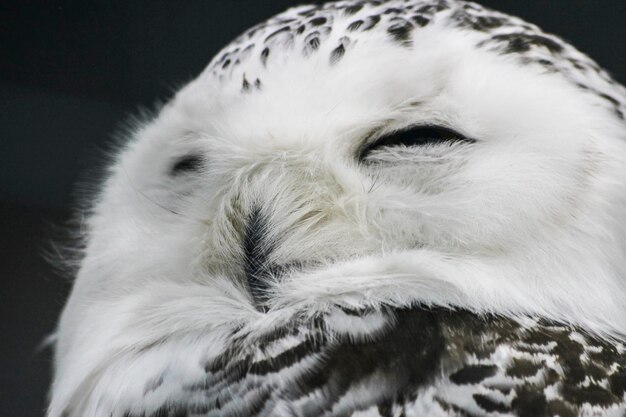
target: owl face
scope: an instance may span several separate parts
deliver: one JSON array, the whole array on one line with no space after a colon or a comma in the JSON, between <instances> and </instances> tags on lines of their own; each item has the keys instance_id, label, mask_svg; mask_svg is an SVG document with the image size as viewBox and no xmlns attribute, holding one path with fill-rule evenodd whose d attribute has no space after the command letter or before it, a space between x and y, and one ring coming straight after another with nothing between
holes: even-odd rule
<instances>
[{"instance_id":1,"label":"owl face","mask_svg":"<svg viewBox=\"0 0 626 417\"><path fill-rule=\"evenodd\" d=\"M626 283L624 279L626 223L624 90L576 49L520 20L469 3L414 0L409 2L340 2L325 6L295 8L244 34L213 60L202 75L182 89L151 121L137 128L129 142L119 153L89 217L84 256L72 296L61 320L57 352L57 391L73 392L71 383L116 352L140 348L191 331L214 332L217 341L225 330L243 326L259 331L298 312L316 313L338 303L352 306L434 304L514 316L536 314L582 326L593 332L623 335L626 331Z\"/></svg>"}]
</instances>

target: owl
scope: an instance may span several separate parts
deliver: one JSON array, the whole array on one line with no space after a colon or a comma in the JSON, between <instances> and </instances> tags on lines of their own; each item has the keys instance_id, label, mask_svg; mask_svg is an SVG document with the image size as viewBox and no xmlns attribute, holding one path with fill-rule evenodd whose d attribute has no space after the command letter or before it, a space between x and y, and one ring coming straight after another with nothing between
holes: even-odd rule
<instances>
[{"instance_id":1,"label":"owl","mask_svg":"<svg viewBox=\"0 0 626 417\"><path fill-rule=\"evenodd\" d=\"M152 118L138 125L113 159L99 191L83 217L80 267L56 332L55 367L48 417L351 416L355 417L428 416L624 416L626 402L626 91L592 60L563 41L518 18L460 0L351 0L292 8L246 31L221 51L197 78L186 85Z\"/></svg>"}]
</instances>

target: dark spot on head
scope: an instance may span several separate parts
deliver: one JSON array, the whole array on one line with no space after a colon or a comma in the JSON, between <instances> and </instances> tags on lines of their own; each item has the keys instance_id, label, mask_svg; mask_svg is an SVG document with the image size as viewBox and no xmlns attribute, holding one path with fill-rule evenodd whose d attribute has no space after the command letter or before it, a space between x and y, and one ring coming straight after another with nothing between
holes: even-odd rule
<instances>
[{"instance_id":1,"label":"dark spot on head","mask_svg":"<svg viewBox=\"0 0 626 417\"><path fill-rule=\"evenodd\" d=\"M401 9L390 7L392 8L388 8L382 13L385 14L399 14L403 13L403 10Z\"/></svg>"},{"instance_id":2,"label":"dark spot on head","mask_svg":"<svg viewBox=\"0 0 626 417\"><path fill-rule=\"evenodd\" d=\"M250 87L250 85L245 76L245 74L243 75L242 86L242 91L246 92L249 91Z\"/></svg>"},{"instance_id":3,"label":"dark spot on head","mask_svg":"<svg viewBox=\"0 0 626 417\"><path fill-rule=\"evenodd\" d=\"M345 53L345 48L343 44L342 44L337 47L331 52L330 61L331 65L335 64L342 58Z\"/></svg>"},{"instance_id":4,"label":"dark spot on head","mask_svg":"<svg viewBox=\"0 0 626 417\"><path fill-rule=\"evenodd\" d=\"M619 101L616 99L604 93L600 93L599 96L604 99L606 100L613 105L617 106L619 105Z\"/></svg>"},{"instance_id":5,"label":"dark spot on head","mask_svg":"<svg viewBox=\"0 0 626 417\"><path fill-rule=\"evenodd\" d=\"M507 20L503 17L479 15L478 16L468 13L464 10L457 10L451 17L458 27L466 27L474 30L487 32L488 31L506 24Z\"/></svg>"},{"instance_id":6,"label":"dark spot on head","mask_svg":"<svg viewBox=\"0 0 626 417\"><path fill-rule=\"evenodd\" d=\"M357 20L353 22L347 27L348 32L349 31L354 31L356 30L363 25L364 22L361 20Z\"/></svg>"},{"instance_id":7,"label":"dark spot on head","mask_svg":"<svg viewBox=\"0 0 626 417\"><path fill-rule=\"evenodd\" d=\"M391 26L387 30L394 40L405 46L410 45L409 41L413 27L409 22L403 21L405 22L398 23Z\"/></svg>"},{"instance_id":8,"label":"dark spot on head","mask_svg":"<svg viewBox=\"0 0 626 417\"><path fill-rule=\"evenodd\" d=\"M327 22L327 18L323 17L318 17L310 20L309 23L314 26L320 26L326 23Z\"/></svg>"},{"instance_id":9,"label":"dark spot on head","mask_svg":"<svg viewBox=\"0 0 626 417\"><path fill-rule=\"evenodd\" d=\"M318 49L319 45L320 45L320 41L318 37L313 37L315 38L310 39L308 43L309 46L314 50Z\"/></svg>"},{"instance_id":10,"label":"dark spot on head","mask_svg":"<svg viewBox=\"0 0 626 417\"><path fill-rule=\"evenodd\" d=\"M505 42L507 45L503 53L519 53L528 52L533 47L542 47L548 50L552 53L562 53L563 48L560 44L553 40L544 36L531 34L519 33L513 33L509 34L503 34L494 36L490 39L497 42Z\"/></svg>"},{"instance_id":11,"label":"dark spot on head","mask_svg":"<svg viewBox=\"0 0 626 417\"><path fill-rule=\"evenodd\" d=\"M472 3L466 3L468 4L464 4L463 8L467 10L481 11L480 7Z\"/></svg>"},{"instance_id":12,"label":"dark spot on head","mask_svg":"<svg viewBox=\"0 0 626 417\"><path fill-rule=\"evenodd\" d=\"M270 52L269 47L268 49L267 47L263 49L260 56L261 57L261 61L264 66L266 65L268 57Z\"/></svg>"},{"instance_id":13,"label":"dark spot on head","mask_svg":"<svg viewBox=\"0 0 626 417\"><path fill-rule=\"evenodd\" d=\"M222 54L218 60L217 62L220 63L224 62L226 59L230 54L231 53L227 52L223 54Z\"/></svg>"},{"instance_id":14,"label":"dark spot on head","mask_svg":"<svg viewBox=\"0 0 626 417\"><path fill-rule=\"evenodd\" d=\"M379 23L381 19L379 15L374 15L370 16L366 19L362 29L363 31L367 31L373 28Z\"/></svg>"},{"instance_id":15,"label":"dark spot on head","mask_svg":"<svg viewBox=\"0 0 626 417\"><path fill-rule=\"evenodd\" d=\"M555 64L551 61L546 59L540 59L536 61L536 62L541 65L548 68L552 68L554 65Z\"/></svg>"},{"instance_id":16,"label":"dark spot on head","mask_svg":"<svg viewBox=\"0 0 626 417\"><path fill-rule=\"evenodd\" d=\"M427 25L430 21L429 19L421 15L414 15L411 19L412 19L412 21L421 27L423 27Z\"/></svg>"},{"instance_id":17,"label":"dark spot on head","mask_svg":"<svg viewBox=\"0 0 626 417\"><path fill-rule=\"evenodd\" d=\"M344 9L344 13L347 15L352 15L356 13L362 9L363 5L361 4L356 4L347 7Z\"/></svg>"},{"instance_id":18,"label":"dark spot on head","mask_svg":"<svg viewBox=\"0 0 626 417\"><path fill-rule=\"evenodd\" d=\"M306 36L305 41L305 45L304 54L307 55L311 52L316 50L319 48L320 44L319 32L315 31Z\"/></svg>"},{"instance_id":19,"label":"dark spot on head","mask_svg":"<svg viewBox=\"0 0 626 417\"><path fill-rule=\"evenodd\" d=\"M577 69L583 71L587 70L586 69L580 62L574 59L569 59L570 63Z\"/></svg>"},{"instance_id":20,"label":"dark spot on head","mask_svg":"<svg viewBox=\"0 0 626 417\"><path fill-rule=\"evenodd\" d=\"M314 15L321 7L322 6L316 5L315 5L310 8L306 10L299 12L298 15L305 17L310 17Z\"/></svg>"},{"instance_id":21,"label":"dark spot on head","mask_svg":"<svg viewBox=\"0 0 626 417\"><path fill-rule=\"evenodd\" d=\"M296 31L297 34L301 34L305 31L306 27L303 23L302 25L299 26Z\"/></svg>"},{"instance_id":22,"label":"dark spot on head","mask_svg":"<svg viewBox=\"0 0 626 417\"><path fill-rule=\"evenodd\" d=\"M232 60L228 59L227 60L226 59L222 65L222 69L225 69L230 65L231 61Z\"/></svg>"},{"instance_id":23,"label":"dark spot on head","mask_svg":"<svg viewBox=\"0 0 626 417\"><path fill-rule=\"evenodd\" d=\"M439 0L436 6L436 11L440 12L441 11L446 10L450 7L449 6L445 0Z\"/></svg>"},{"instance_id":24,"label":"dark spot on head","mask_svg":"<svg viewBox=\"0 0 626 417\"><path fill-rule=\"evenodd\" d=\"M272 38L282 33L290 30L290 28L289 26L285 26L273 32L265 38L265 42L267 42Z\"/></svg>"},{"instance_id":25,"label":"dark spot on head","mask_svg":"<svg viewBox=\"0 0 626 417\"><path fill-rule=\"evenodd\" d=\"M425 5L416 10L417 13L428 14L432 14L435 8L431 5Z\"/></svg>"},{"instance_id":26,"label":"dark spot on head","mask_svg":"<svg viewBox=\"0 0 626 417\"><path fill-rule=\"evenodd\" d=\"M283 24L287 24L295 21L297 19L293 18L281 18L278 22L278 23Z\"/></svg>"}]
</instances>

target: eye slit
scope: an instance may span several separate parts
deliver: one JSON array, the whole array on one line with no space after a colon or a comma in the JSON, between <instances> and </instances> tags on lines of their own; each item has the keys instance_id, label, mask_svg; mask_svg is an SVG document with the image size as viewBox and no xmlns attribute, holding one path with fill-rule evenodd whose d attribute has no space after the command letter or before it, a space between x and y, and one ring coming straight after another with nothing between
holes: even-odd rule
<instances>
[{"instance_id":1,"label":"eye slit","mask_svg":"<svg viewBox=\"0 0 626 417\"><path fill-rule=\"evenodd\" d=\"M186 155L177 160L171 169L170 174L175 176L180 175L191 172L196 172L200 170L204 164L204 160L201 156L197 155Z\"/></svg>"},{"instance_id":2,"label":"eye slit","mask_svg":"<svg viewBox=\"0 0 626 417\"><path fill-rule=\"evenodd\" d=\"M455 131L448 128L437 126L414 126L403 130L397 130L389 133L369 144L360 152L359 159L362 160L369 156L371 152L387 147L394 147L398 146L413 147L426 146L457 142L475 143L475 140L466 137Z\"/></svg>"}]
</instances>

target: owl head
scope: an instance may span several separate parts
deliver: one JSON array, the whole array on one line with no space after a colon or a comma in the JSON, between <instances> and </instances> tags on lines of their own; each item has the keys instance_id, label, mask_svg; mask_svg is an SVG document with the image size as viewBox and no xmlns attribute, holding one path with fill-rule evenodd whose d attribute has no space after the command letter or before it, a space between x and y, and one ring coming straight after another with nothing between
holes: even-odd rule
<instances>
[{"instance_id":1,"label":"owl head","mask_svg":"<svg viewBox=\"0 0 626 417\"><path fill-rule=\"evenodd\" d=\"M575 325L596 334L623 339L626 327L626 91L590 59L566 43L521 20L471 3L451 0L349 1L293 8L249 30L220 52L199 77L185 86L151 120L138 126L114 158L102 187L89 210L84 230L84 248L72 294L62 315L57 334L56 369L50 416L57 416L97 384L111 362L167 341L199 333L213 339L218 350L235 328L259 333L297 315L313 315L338 305L353 307L433 305L515 317L534 315Z\"/></svg>"}]
</instances>

